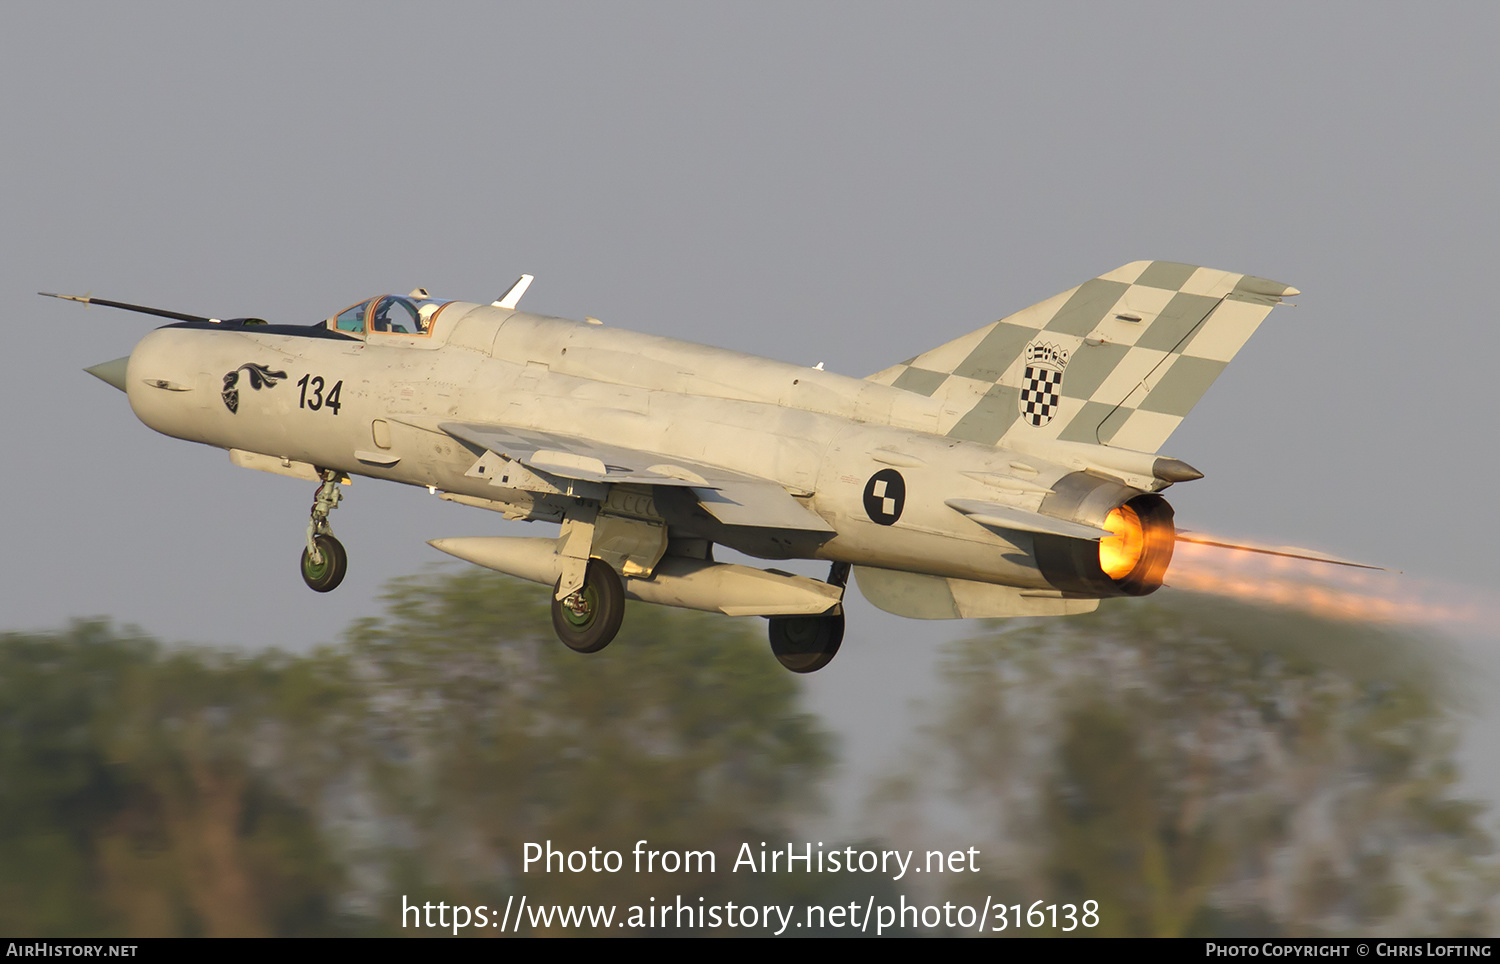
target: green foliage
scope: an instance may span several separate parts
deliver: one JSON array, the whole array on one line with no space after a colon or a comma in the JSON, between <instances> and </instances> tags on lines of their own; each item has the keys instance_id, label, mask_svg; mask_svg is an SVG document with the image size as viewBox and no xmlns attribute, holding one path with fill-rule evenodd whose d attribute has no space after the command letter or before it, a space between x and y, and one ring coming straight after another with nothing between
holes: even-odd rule
<instances>
[{"instance_id":1,"label":"green foliage","mask_svg":"<svg viewBox=\"0 0 1500 964\"><path fill-rule=\"evenodd\" d=\"M0 930L25 936L401 933L400 899L495 906L522 892L533 902L646 904L651 898L832 903L894 894L889 880L726 873L739 844L801 839L793 823L811 805L832 760L829 736L798 705L798 679L773 661L758 623L644 606L632 607L620 638L599 655L575 655L552 638L545 591L475 568L410 578L390 587L383 615L354 624L339 645L302 657L269 652L251 658L165 647L100 623L80 623L63 633L0 636ZM1453 672L1434 640L1166 594L1163 602L1124 601L1085 618L998 623L946 652L942 699L907 771L885 788L886 848L980 847L983 874L945 877L957 897L1100 904L1100 934L1492 934L1498 882L1477 806L1455 797ZM524 843L629 851L639 839L655 850L714 850L718 874L526 874L521 865Z\"/></svg>"},{"instance_id":2,"label":"green foliage","mask_svg":"<svg viewBox=\"0 0 1500 964\"><path fill-rule=\"evenodd\" d=\"M830 758L827 735L797 705L797 679L779 670L754 624L638 606L610 650L586 658L568 651L552 637L544 590L470 568L407 580L390 587L385 616L356 623L342 644L302 658L271 652L252 658L167 648L98 623L80 623L66 633L0 636L0 930L17 935L399 933L400 896L495 905L522 886L522 844L550 840L560 849L618 848L646 838L655 849L734 849L743 839L785 839L790 816L813 803ZM660 890L661 879L627 874L528 876L523 885L531 899L628 901ZM684 895L712 894L723 873L672 881Z\"/></svg>"},{"instance_id":3,"label":"green foliage","mask_svg":"<svg viewBox=\"0 0 1500 964\"><path fill-rule=\"evenodd\" d=\"M632 606L617 640L601 653L580 657L552 636L547 593L482 570L404 581L387 596L389 617L359 624L349 634L348 653L373 694L357 740L383 742L384 757L371 773L399 812L410 815L423 860L448 868L440 879L461 903L495 897L518 882L523 843L551 840L558 849L629 848L642 838L658 849L708 849L731 855L743 840L783 835L789 814L812 803L830 754L823 731L797 707L797 681L771 659L759 624L651 606ZM534 899L644 901L660 889L660 878L627 874L529 877L525 886ZM682 883L693 895L710 894L720 877Z\"/></svg>"},{"instance_id":4,"label":"green foliage","mask_svg":"<svg viewBox=\"0 0 1500 964\"><path fill-rule=\"evenodd\" d=\"M281 797L249 761L253 738L278 682L271 660L235 662L199 654L169 653L147 639L117 635L102 623L78 623L67 634L0 637L0 912L0 930L37 936L100 933L260 934L305 932L322 917L321 895L328 887L328 867L307 814Z\"/></svg>"},{"instance_id":5,"label":"green foliage","mask_svg":"<svg viewBox=\"0 0 1500 964\"><path fill-rule=\"evenodd\" d=\"M951 787L992 859L987 878L972 888L1006 895L1010 902L1099 900L1102 922L1096 933L1126 935L1390 933L1485 933L1499 888L1493 865L1477 858L1492 849L1476 805L1454 799L1452 695L1442 648L1435 641L1292 614L1179 596L1162 601L1107 605L1092 616L1007 627L1001 624L950 649L943 670L945 698L919 753L923 763L886 788L884 804L908 817L927 787Z\"/></svg>"}]
</instances>

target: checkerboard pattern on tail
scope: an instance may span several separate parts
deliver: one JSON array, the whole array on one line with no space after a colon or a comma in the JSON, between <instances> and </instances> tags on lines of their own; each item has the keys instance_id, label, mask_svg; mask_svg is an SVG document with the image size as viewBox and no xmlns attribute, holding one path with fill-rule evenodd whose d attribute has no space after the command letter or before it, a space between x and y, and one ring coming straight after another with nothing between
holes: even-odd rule
<instances>
[{"instance_id":1,"label":"checkerboard pattern on tail","mask_svg":"<svg viewBox=\"0 0 1500 964\"><path fill-rule=\"evenodd\" d=\"M1297 289L1263 278L1172 262L1136 261L871 376L870 380L941 400L945 416L939 429L950 437L993 444L1007 437L1029 436L1108 445L1155 453L1272 309Z\"/></svg>"}]
</instances>

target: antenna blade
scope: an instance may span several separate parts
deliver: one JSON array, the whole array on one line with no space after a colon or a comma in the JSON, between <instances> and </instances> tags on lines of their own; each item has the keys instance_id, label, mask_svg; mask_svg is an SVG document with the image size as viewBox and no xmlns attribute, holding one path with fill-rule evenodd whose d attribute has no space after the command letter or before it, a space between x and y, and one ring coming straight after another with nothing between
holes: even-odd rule
<instances>
[{"instance_id":1,"label":"antenna blade","mask_svg":"<svg viewBox=\"0 0 1500 964\"><path fill-rule=\"evenodd\" d=\"M515 309L520 299L524 294L535 277L525 273L513 285L502 298L492 303L492 306L509 309Z\"/></svg>"}]
</instances>

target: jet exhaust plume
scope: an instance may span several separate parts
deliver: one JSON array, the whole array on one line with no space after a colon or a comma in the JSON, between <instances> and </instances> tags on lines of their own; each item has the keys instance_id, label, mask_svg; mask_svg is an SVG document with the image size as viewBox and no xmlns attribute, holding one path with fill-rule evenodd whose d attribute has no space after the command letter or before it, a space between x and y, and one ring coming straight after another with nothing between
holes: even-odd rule
<instances>
[{"instance_id":1,"label":"jet exhaust plume","mask_svg":"<svg viewBox=\"0 0 1500 964\"><path fill-rule=\"evenodd\" d=\"M1170 588L1222 596L1249 602L1298 610L1325 618L1359 622L1395 624L1426 624L1496 636L1500 622L1500 604L1476 598L1475 591L1414 578L1374 568L1348 568L1297 556L1238 550L1228 541L1196 532L1192 541L1178 540L1165 585Z\"/></svg>"}]
</instances>

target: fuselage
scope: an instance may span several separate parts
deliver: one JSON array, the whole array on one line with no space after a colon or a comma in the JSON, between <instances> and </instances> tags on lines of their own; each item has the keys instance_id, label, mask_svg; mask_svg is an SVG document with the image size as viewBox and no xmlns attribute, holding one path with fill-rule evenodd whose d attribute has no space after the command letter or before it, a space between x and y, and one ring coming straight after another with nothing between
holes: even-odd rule
<instances>
[{"instance_id":1,"label":"fuselage","mask_svg":"<svg viewBox=\"0 0 1500 964\"><path fill-rule=\"evenodd\" d=\"M554 536L442 536L429 544L457 558L552 588L552 627L570 649L596 653L619 631L626 599L766 619L773 654L793 672L811 672L828 663L844 638L844 593L852 576L867 600L889 613L923 619L1069 615L1091 611L1105 597L1147 595L1163 585L1178 534L1164 488L1203 475L1183 461L1158 454L1163 444L1273 307L1297 289L1255 276L1166 261L1138 260L860 379L697 344L517 311L529 274L490 306L431 298L425 289L367 299L313 326L271 325L257 319L216 319L83 296L54 296L179 320L144 338L130 356L87 369L127 394L140 420L163 434L228 450L234 464L318 482L300 565L308 588L327 593L342 583L349 557L329 523L345 474L422 486L446 499L526 520L559 523ZM716 544L763 558L831 561L824 580L715 559Z\"/></svg>"},{"instance_id":2,"label":"fuselage","mask_svg":"<svg viewBox=\"0 0 1500 964\"><path fill-rule=\"evenodd\" d=\"M450 420L550 431L728 469L776 482L829 524L832 536L780 535L721 528L695 534L763 558L815 558L1020 587L1047 588L1026 532L995 533L947 505L951 500L989 500L1034 511L1069 467L1007 449L943 436L957 413L945 412L940 401L886 385L693 343L494 307L454 302L445 304L426 335L376 332L349 338L328 328L296 332L190 323L157 329L141 341L130 357L126 389L137 417L160 433L209 445L419 486L467 498L523 506L533 501L527 493L501 489L471 471L480 454L437 427ZM894 468L905 482L904 502L894 523L877 522L866 506L867 479ZM522 516L548 518L540 509ZM694 525L682 516L676 529Z\"/></svg>"}]
</instances>

